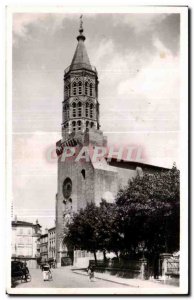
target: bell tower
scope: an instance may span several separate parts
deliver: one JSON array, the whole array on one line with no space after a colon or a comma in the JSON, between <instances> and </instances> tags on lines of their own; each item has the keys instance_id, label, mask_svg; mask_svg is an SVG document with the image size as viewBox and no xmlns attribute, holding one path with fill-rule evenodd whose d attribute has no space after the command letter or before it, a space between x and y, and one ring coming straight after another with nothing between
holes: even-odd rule
<instances>
[{"instance_id":1,"label":"bell tower","mask_svg":"<svg viewBox=\"0 0 194 300\"><path fill-rule=\"evenodd\" d=\"M79 34L77 38L78 43L71 63L69 67L65 69L64 74L64 98L62 104L62 143L65 143L67 145L76 145L79 141L84 139L84 135L92 129L100 129L99 120L99 114L98 91L98 75L95 67L91 66L85 45L85 37L83 33L83 26L82 15L80 18L80 23Z\"/></svg>"},{"instance_id":2,"label":"bell tower","mask_svg":"<svg viewBox=\"0 0 194 300\"><path fill-rule=\"evenodd\" d=\"M93 162L90 151L89 152L89 159L84 160L78 159L79 155L85 149L95 149L95 146L106 147L108 141L100 129L99 118L98 86L99 82L96 68L91 65L85 45L86 38L83 33L83 24L81 15L79 33L77 37L77 46L72 60L70 66L65 69L64 74L64 94L62 104L62 122L61 126L62 136L60 140L56 143L56 150L58 157L58 181L56 199L56 254L57 264L60 265L72 263L73 259L73 250L68 248L65 244L64 239L70 221L73 213L78 211L91 202L99 203L103 194L106 190L116 190L116 171L105 162L101 163ZM63 154L70 148L76 151L72 156L68 159L64 159Z\"/></svg>"}]
</instances>

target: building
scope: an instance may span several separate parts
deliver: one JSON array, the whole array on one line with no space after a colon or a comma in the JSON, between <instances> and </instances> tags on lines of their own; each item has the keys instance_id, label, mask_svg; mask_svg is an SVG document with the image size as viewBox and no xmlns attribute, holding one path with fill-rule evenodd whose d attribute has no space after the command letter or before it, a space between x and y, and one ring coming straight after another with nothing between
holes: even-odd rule
<instances>
[{"instance_id":1,"label":"building","mask_svg":"<svg viewBox=\"0 0 194 300\"><path fill-rule=\"evenodd\" d=\"M56 237L55 239L56 233L56 229L57 228L53 227L49 229L48 230L48 260L50 261L54 261L56 258Z\"/></svg>"},{"instance_id":2,"label":"building","mask_svg":"<svg viewBox=\"0 0 194 300\"><path fill-rule=\"evenodd\" d=\"M12 259L26 261L29 267L34 269L37 265L36 256L37 258L37 241L41 233L41 227L38 222L38 220L37 219L36 224L24 221L20 221L15 218L15 219L12 223Z\"/></svg>"},{"instance_id":3,"label":"building","mask_svg":"<svg viewBox=\"0 0 194 300\"><path fill-rule=\"evenodd\" d=\"M37 260L38 266L41 260L40 255L40 236L37 240L36 245L36 254Z\"/></svg>"},{"instance_id":4,"label":"building","mask_svg":"<svg viewBox=\"0 0 194 300\"><path fill-rule=\"evenodd\" d=\"M47 233L41 235L39 239L40 255L40 261L43 262L48 262L48 232L45 232Z\"/></svg>"},{"instance_id":5,"label":"building","mask_svg":"<svg viewBox=\"0 0 194 300\"><path fill-rule=\"evenodd\" d=\"M82 20L80 24L79 34L77 38L78 43L71 64L64 72L64 97L62 103L62 139L56 143L56 150L58 157L58 185L56 199L56 252L57 264L61 265L62 261L69 258L73 261L75 256L83 258L86 254L73 253L72 249L67 248L64 241L64 234L72 213L84 208L88 202L94 202L98 205L102 198L112 201L117 193L120 186L126 184L130 179L138 174L142 174L145 170L149 172L154 172L162 169L161 168L133 161L119 160L121 161L105 159L101 161L92 159L90 151L89 151L87 160L78 160L80 153L86 151L86 147L93 149L100 147L107 147L107 140L100 128L100 118L98 94L98 89L99 83L97 69L91 65L85 45L85 37L83 33ZM75 147L76 151L70 159L64 159L64 155L66 147Z\"/></svg>"},{"instance_id":6,"label":"building","mask_svg":"<svg viewBox=\"0 0 194 300\"><path fill-rule=\"evenodd\" d=\"M37 241L37 255L39 263L47 262L51 262L56 261L56 234L55 227L53 227L49 229L46 229L44 234L41 235Z\"/></svg>"}]
</instances>

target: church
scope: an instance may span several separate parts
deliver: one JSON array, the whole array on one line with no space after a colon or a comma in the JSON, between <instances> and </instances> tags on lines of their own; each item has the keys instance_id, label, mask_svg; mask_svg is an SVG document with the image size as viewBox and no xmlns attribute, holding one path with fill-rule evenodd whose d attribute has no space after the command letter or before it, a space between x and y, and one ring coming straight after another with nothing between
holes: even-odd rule
<instances>
[{"instance_id":1,"label":"church","mask_svg":"<svg viewBox=\"0 0 194 300\"><path fill-rule=\"evenodd\" d=\"M114 156L111 160L106 157L101 160L92 160L89 150L88 159L84 159L77 160L77 151L68 159L62 160L64 150L74 148L80 150L84 147L90 147L90 149L95 149L95 147L107 147L107 140L100 128L100 117L98 93L99 85L98 74L96 68L91 65L85 45L85 37L83 33L83 25L81 19L79 33L77 37L78 43L70 66L65 69L64 74L64 97L62 103L62 135L61 140L56 143L56 150L58 158L58 182L56 198L56 258L58 266L71 264L77 262L78 259L89 255L83 251L72 251L65 246L64 237L66 230L66 226L70 220L72 213L76 212L85 207L88 202L95 202L97 206L103 198L108 201L113 201L120 187L125 186L130 179L145 172L156 172L166 169L136 161L122 159L118 160Z\"/></svg>"}]
</instances>

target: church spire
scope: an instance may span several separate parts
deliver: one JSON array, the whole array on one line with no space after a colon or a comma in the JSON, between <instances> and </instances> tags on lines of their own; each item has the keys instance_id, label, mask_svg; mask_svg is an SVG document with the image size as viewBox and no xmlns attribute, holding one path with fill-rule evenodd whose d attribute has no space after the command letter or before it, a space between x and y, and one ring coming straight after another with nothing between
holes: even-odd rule
<instances>
[{"instance_id":1,"label":"church spire","mask_svg":"<svg viewBox=\"0 0 194 300\"><path fill-rule=\"evenodd\" d=\"M83 34L83 22L82 18L83 16L81 14L80 19L80 24L79 33L80 33L77 37L78 42L77 47L70 66L70 70L76 70L81 69L83 68L88 70L92 70L92 69L89 58L87 52L84 42L86 38L85 37Z\"/></svg>"}]
</instances>

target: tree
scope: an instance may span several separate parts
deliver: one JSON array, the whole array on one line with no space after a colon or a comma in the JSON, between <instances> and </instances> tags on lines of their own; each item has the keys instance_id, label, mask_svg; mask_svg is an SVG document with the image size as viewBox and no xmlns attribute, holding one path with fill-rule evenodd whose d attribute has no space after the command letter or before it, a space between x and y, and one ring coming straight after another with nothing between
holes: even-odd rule
<instances>
[{"instance_id":1,"label":"tree","mask_svg":"<svg viewBox=\"0 0 194 300\"><path fill-rule=\"evenodd\" d=\"M65 242L70 245L71 245L76 249L86 250L91 252L94 253L94 257L96 262L96 253L99 248L99 241L98 236L97 225L99 221L99 211L98 207L96 207L94 203L88 203L85 209L81 209L78 213L74 214L72 221L68 226L68 232L66 236L65 237Z\"/></svg>"},{"instance_id":2,"label":"tree","mask_svg":"<svg viewBox=\"0 0 194 300\"><path fill-rule=\"evenodd\" d=\"M80 249L89 251L94 253L95 261L96 259L96 251L102 251L104 255L104 259L106 260L106 252L114 251L117 256L120 246L120 238L118 230L117 214L116 205L108 203L103 200L98 207L93 203L87 204L86 208L81 210L76 214L74 214L72 221L68 226L68 232L65 238L66 243L69 245L71 244L76 249Z\"/></svg>"},{"instance_id":3,"label":"tree","mask_svg":"<svg viewBox=\"0 0 194 300\"><path fill-rule=\"evenodd\" d=\"M179 189L180 175L178 170L174 164L172 169L168 171L158 172L151 174L145 173L142 177L138 176L128 183L127 187L119 192L117 196L116 203L118 210L118 217L120 220L120 232L122 232L124 237L124 242L121 249L123 254L128 254L133 255L139 252L140 245L144 245L144 250L147 250L147 255L153 255L153 253L159 253L168 251L173 252L179 248L179 234L180 212Z\"/></svg>"},{"instance_id":4,"label":"tree","mask_svg":"<svg viewBox=\"0 0 194 300\"><path fill-rule=\"evenodd\" d=\"M98 211L99 213L98 223L96 224L97 228L98 236L98 249L104 253L104 258L106 261L106 252L114 252L118 257L118 252L120 251L120 247L121 237L119 234L119 221L117 217L117 208L115 203L108 203L104 200L101 201Z\"/></svg>"}]
</instances>

